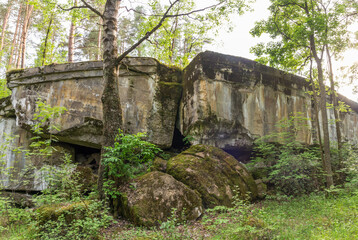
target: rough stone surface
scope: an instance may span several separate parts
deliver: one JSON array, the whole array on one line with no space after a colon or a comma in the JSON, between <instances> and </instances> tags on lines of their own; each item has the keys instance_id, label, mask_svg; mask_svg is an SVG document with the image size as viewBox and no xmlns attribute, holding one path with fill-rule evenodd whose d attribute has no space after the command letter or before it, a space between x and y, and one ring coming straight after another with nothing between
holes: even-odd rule
<instances>
[{"instance_id":1,"label":"rough stone surface","mask_svg":"<svg viewBox=\"0 0 358 240\"><path fill-rule=\"evenodd\" d=\"M77 166L75 170L74 171L74 176L78 182L80 185L81 183L80 190L83 194L84 193L91 191L93 189L97 182L97 177L93 172L91 168L86 166Z\"/></svg>"},{"instance_id":2,"label":"rough stone surface","mask_svg":"<svg viewBox=\"0 0 358 240\"><path fill-rule=\"evenodd\" d=\"M0 197L9 200L12 205L18 208L31 208L35 206L35 205L32 199L32 196L28 194L23 193L9 192L4 191L0 191Z\"/></svg>"},{"instance_id":3,"label":"rough stone surface","mask_svg":"<svg viewBox=\"0 0 358 240\"><path fill-rule=\"evenodd\" d=\"M183 91L180 113L180 129L183 134L194 136L194 144L201 143L219 147L231 153L238 152L236 157L245 162L249 156L245 155L240 159L240 151L250 151L255 138L280 131L276 126L280 120L299 113L304 117L314 119L311 97L308 95L309 85L305 79L258 63L247 59L210 52L200 53L184 70ZM358 141L357 129L357 111L343 114L343 137L353 143ZM297 135L297 140L303 143L312 144L317 137L315 122L306 121L307 128L302 128ZM335 127L332 123L330 130L333 141L335 138ZM357 103L346 101L353 109L357 109ZM329 117L335 119L332 112Z\"/></svg>"},{"instance_id":4,"label":"rough stone surface","mask_svg":"<svg viewBox=\"0 0 358 240\"><path fill-rule=\"evenodd\" d=\"M167 166L167 161L159 157L156 157L154 160L152 165L152 169L158 171L162 172L166 172Z\"/></svg>"},{"instance_id":5,"label":"rough stone surface","mask_svg":"<svg viewBox=\"0 0 358 240\"><path fill-rule=\"evenodd\" d=\"M238 194L242 199L247 198L247 194L253 201L257 196L257 187L255 181L249 173L244 165L239 162L232 156L220 149L215 147L204 145L194 145L185 151L169 160L167 166L167 173L200 193L205 207L209 208L220 205L232 206L232 199L237 189L239 190Z\"/></svg>"},{"instance_id":6,"label":"rough stone surface","mask_svg":"<svg viewBox=\"0 0 358 240\"><path fill-rule=\"evenodd\" d=\"M256 186L257 184L258 192L258 198L263 199L266 197L267 193L267 186L261 179L257 179L256 181L255 179Z\"/></svg>"},{"instance_id":7,"label":"rough stone surface","mask_svg":"<svg viewBox=\"0 0 358 240\"><path fill-rule=\"evenodd\" d=\"M137 178L130 184L121 188L122 195L119 206L121 206L118 210L119 214L127 218L136 225L149 226L153 226L158 225L162 222L166 221L172 214L172 210L173 208L177 209L178 219L181 220L194 220L201 216L203 209L201 200L197 193L182 183L176 180L171 176L162 172L154 171ZM182 215L185 219L180 219Z\"/></svg>"}]
</instances>

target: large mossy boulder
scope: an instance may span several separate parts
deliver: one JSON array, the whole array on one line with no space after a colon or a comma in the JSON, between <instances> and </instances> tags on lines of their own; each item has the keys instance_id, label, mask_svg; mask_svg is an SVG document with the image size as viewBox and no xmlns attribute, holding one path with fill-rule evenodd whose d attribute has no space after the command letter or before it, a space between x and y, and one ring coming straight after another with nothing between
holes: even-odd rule
<instances>
[{"instance_id":1,"label":"large mossy boulder","mask_svg":"<svg viewBox=\"0 0 358 240\"><path fill-rule=\"evenodd\" d=\"M179 220L194 220L201 216L203 209L201 198L199 196L196 191L192 190L182 183L176 180L171 176L161 172L155 171L146 174L135 179L129 184L120 188L121 195L119 204L118 213L128 219L136 225L149 226L153 226L158 225L162 222L166 221L171 216L174 208Z\"/></svg>"},{"instance_id":2,"label":"large mossy boulder","mask_svg":"<svg viewBox=\"0 0 358 240\"><path fill-rule=\"evenodd\" d=\"M185 151L169 160L167 166L167 173L171 175L176 179L187 185L192 189L197 190L201 195L205 208L211 208L218 205L232 206L232 200L235 195L235 190L239 190L237 193L241 199L246 199L248 196L250 200L257 199L257 187L254 180L243 164L239 162L232 156L220 149L215 147L204 145L194 145Z\"/></svg>"}]
</instances>

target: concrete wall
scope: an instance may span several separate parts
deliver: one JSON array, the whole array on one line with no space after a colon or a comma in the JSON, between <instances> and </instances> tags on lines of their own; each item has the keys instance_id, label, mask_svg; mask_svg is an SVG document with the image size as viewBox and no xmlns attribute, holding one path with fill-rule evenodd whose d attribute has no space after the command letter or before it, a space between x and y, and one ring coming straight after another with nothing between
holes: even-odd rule
<instances>
[{"instance_id":1,"label":"concrete wall","mask_svg":"<svg viewBox=\"0 0 358 240\"><path fill-rule=\"evenodd\" d=\"M313 102L307 92L310 88L305 79L268 67L247 59L210 52L200 53L184 71L167 67L150 58L126 58L119 70L119 88L123 119L123 129L128 133L147 132L151 142L167 149L172 145L175 126L185 135L190 135L194 138L193 143L203 143L222 148L243 161L247 160L255 138L284 130L276 125L282 120L294 115L302 118L295 118L295 127L305 125L297 131L297 141L311 145L317 138L317 127L314 120ZM0 144L10 147L0 147L2 166L1 182L9 189L40 190L47 186L39 170L44 159L29 157L23 152L16 154L11 150L20 147L27 151L32 136L29 131L36 122L34 115L38 98L53 106L63 106L68 110L53 123L60 126L60 131L53 131L61 143L57 147L61 154L55 157L53 162L58 162L64 152L74 154L76 145L100 149L102 140L102 109L101 96L103 89L103 81L102 62L83 62L70 64L58 64L42 67L9 72L7 76L9 86L12 91L11 98L0 100ZM358 144L358 104L340 96L354 111L342 114L343 132L344 140ZM23 180L23 173L29 166L35 166L28 180L28 184L17 184ZM332 140L336 140L335 125L331 124L330 131ZM9 145L5 133L11 136L18 136ZM334 120L333 110L329 110L329 117ZM86 149L82 150L81 157L86 155ZM12 174L5 174L4 169L10 170ZM90 152L91 158L99 152Z\"/></svg>"},{"instance_id":2,"label":"concrete wall","mask_svg":"<svg viewBox=\"0 0 358 240\"><path fill-rule=\"evenodd\" d=\"M180 115L180 126L183 133L194 137L194 143L201 143L216 146L231 151L238 149L242 151L250 151L255 138L285 130L277 126L280 121L293 115L309 119L314 119L313 103L309 94L310 87L305 79L273 68L268 67L247 59L210 52L205 52L198 55L184 71L183 83L184 87ZM342 115L344 139L353 143L357 143L358 137L356 103L345 99L345 101L353 107L353 111ZM296 140L311 145L317 137L317 128L314 121L298 119L294 120L296 127L304 125L308 127L301 127L297 133ZM331 123L330 130L332 140L336 140L335 125ZM329 113L330 118L334 120L333 109Z\"/></svg>"}]
</instances>

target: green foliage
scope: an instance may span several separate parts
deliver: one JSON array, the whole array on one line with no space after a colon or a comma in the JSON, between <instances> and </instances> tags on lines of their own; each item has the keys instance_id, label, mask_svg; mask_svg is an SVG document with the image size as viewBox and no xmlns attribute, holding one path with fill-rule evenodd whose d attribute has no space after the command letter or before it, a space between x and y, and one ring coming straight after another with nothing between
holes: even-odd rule
<instances>
[{"instance_id":1,"label":"green foliage","mask_svg":"<svg viewBox=\"0 0 358 240\"><path fill-rule=\"evenodd\" d=\"M115 142L113 147L105 147L105 151L103 160L103 164L106 170L105 171L108 177L112 177L120 179L122 181L126 181L148 170L152 161L158 153L163 152L159 148L143 139L147 137L146 133L139 133L132 135L128 134L126 135L120 130L116 137Z\"/></svg>"},{"instance_id":2,"label":"green foliage","mask_svg":"<svg viewBox=\"0 0 358 240\"><path fill-rule=\"evenodd\" d=\"M310 147L303 145L296 141L296 134L304 127L306 127L299 122L307 122L307 119L303 118L302 116L298 115L282 121L278 126L282 133L271 134L256 140L254 149L255 155L250 164L252 171L257 171L257 168L262 167L267 171L266 180L269 184L273 185L276 191L289 195L298 195L312 192L319 189L322 186L319 149L315 147ZM274 140L280 143L270 142Z\"/></svg>"},{"instance_id":3,"label":"green foliage","mask_svg":"<svg viewBox=\"0 0 358 240\"><path fill-rule=\"evenodd\" d=\"M168 18L164 21L162 27L155 32L144 46L138 49L138 55L154 57L166 64L184 67L200 52L205 44L213 42L213 38L219 34L219 30L226 28L229 32L232 28L231 16L235 13L243 14L244 10L248 10L248 6L246 3L251 1L236 0L222 1L216 1L197 7L195 1L191 0L185 0L177 3L169 13L170 15L185 14L177 17ZM168 6L162 4L162 1L156 0L151 0L149 3L149 10L142 8L137 9L138 12L145 12L145 14L138 14L134 16L135 31L129 36L130 40L141 38L157 24L160 19L158 16L162 16ZM195 12L195 10L214 5L216 6L206 11L199 12ZM122 22L131 22L127 19L123 19ZM189 16L184 13L193 12Z\"/></svg>"},{"instance_id":4,"label":"green foliage","mask_svg":"<svg viewBox=\"0 0 358 240\"><path fill-rule=\"evenodd\" d=\"M11 91L7 88L7 83L6 79L0 79L0 99L3 98L7 97L11 95Z\"/></svg>"},{"instance_id":5,"label":"green foliage","mask_svg":"<svg viewBox=\"0 0 358 240\"><path fill-rule=\"evenodd\" d=\"M270 15L267 20L263 20L256 23L254 28L249 32L254 36L259 37L264 34L268 34L273 40L266 44L261 43L252 48L251 52L255 53L261 63L268 64L273 67L278 67L284 70L294 72L301 71L304 66L308 66L311 52L310 49L311 40L313 40L317 51L324 53L324 48L327 47L334 53L336 57L347 49L351 40L351 36L348 29L349 25L354 22L354 16L347 13L352 9L353 1L314 1L288 0L271 0Z\"/></svg>"},{"instance_id":6,"label":"green foliage","mask_svg":"<svg viewBox=\"0 0 358 240\"><path fill-rule=\"evenodd\" d=\"M344 174L345 178L345 187L350 191L354 191L358 194L358 151L355 147L350 144L345 144L342 149L341 154L342 152L342 169L340 170L341 174Z\"/></svg>"},{"instance_id":7,"label":"green foliage","mask_svg":"<svg viewBox=\"0 0 358 240\"><path fill-rule=\"evenodd\" d=\"M33 217L35 222L34 229L36 232L36 239L98 239L100 235L100 229L109 226L112 222L112 218L109 214L108 210L103 202L96 200L98 198L92 195L85 196L81 189L82 185L79 173L75 171L76 165L71 162L71 156L66 155L61 165L57 166L46 165L40 170L46 173L44 181L48 184L46 189L34 199L38 209Z\"/></svg>"},{"instance_id":8,"label":"green foliage","mask_svg":"<svg viewBox=\"0 0 358 240\"><path fill-rule=\"evenodd\" d=\"M51 134L60 131L60 127L56 122L60 117L67 109L64 107L56 106L52 107L44 101L39 98L36 102L36 110L34 114L33 119L35 122L34 126L32 126L31 130L35 136L31 138L32 142L31 141L30 147L34 150L28 153L28 155L45 156L51 156L54 150L53 146L50 144L58 139ZM49 138L44 140L41 136L49 132Z\"/></svg>"},{"instance_id":9,"label":"green foliage","mask_svg":"<svg viewBox=\"0 0 358 240\"><path fill-rule=\"evenodd\" d=\"M112 217L108 214L108 210L103 207L105 203L95 200L85 201L79 203L69 203L59 208L52 209L53 212L47 221L39 220L38 224L36 225L37 239L64 239L100 239L100 230L105 227L108 227L112 222ZM43 213L40 208L37 212L38 219L41 219ZM56 214L56 218L52 219L54 215L52 214ZM51 205L50 208L55 206Z\"/></svg>"}]
</instances>

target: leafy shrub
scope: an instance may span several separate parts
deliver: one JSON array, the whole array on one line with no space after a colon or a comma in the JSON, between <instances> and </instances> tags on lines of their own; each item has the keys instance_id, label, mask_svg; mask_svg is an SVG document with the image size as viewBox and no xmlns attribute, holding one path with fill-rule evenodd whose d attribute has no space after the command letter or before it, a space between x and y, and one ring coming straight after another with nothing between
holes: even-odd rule
<instances>
[{"instance_id":1,"label":"leafy shrub","mask_svg":"<svg viewBox=\"0 0 358 240\"><path fill-rule=\"evenodd\" d=\"M358 149L356 149L350 144L346 144L343 146L342 153L342 165L341 174L343 174L345 178L345 186L348 190L357 191L358 191Z\"/></svg>"},{"instance_id":2,"label":"leafy shrub","mask_svg":"<svg viewBox=\"0 0 358 240\"><path fill-rule=\"evenodd\" d=\"M102 164L104 164L107 180L104 184L106 194L116 199L116 190L118 182L122 183L138 175L147 171L150 167L152 161L158 153L163 152L158 147L144 140L142 140L148 136L144 133L139 133L131 135L129 134L126 135L120 130L115 140L114 147L105 147Z\"/></svg>"},{"instance_id":3,"label":"leafy shrub","mask_svg":"<svg viewBox=\"0 0 358 240\"><path fill-rule=\"evenodd\" d=\"M37 237L41 239L99 239L101 234L100 229L107 227L112 223L113 218L109 215L104 203L96 200L87 200L80 202L70 203L55 205L43 206L37 210L37 223L36 227L37 233Z\"/></svg>"}]
</instances>

